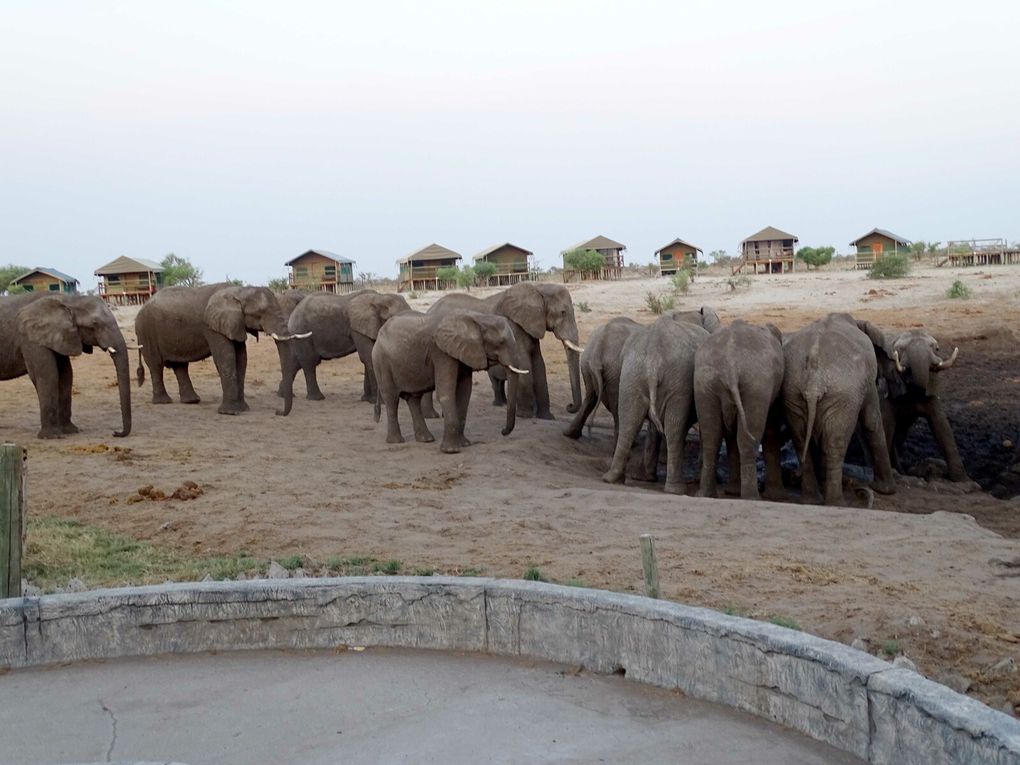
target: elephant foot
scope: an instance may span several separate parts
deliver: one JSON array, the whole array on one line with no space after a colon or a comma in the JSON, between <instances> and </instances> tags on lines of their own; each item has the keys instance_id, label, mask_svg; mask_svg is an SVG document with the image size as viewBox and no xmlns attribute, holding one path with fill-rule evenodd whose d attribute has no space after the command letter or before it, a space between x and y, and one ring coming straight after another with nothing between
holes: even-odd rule
<instances>
[{"instance_id":1,"label":"elephant foot","mask_svg":"<svg viewBox=\"0 0 1020 765\"><path fill-rule=\"evenodd\" d=\"M492 403L493 406L500 407L505 407L507 404L506 399L495 398Z\"/></svg>"},{"instance_id":2,"label":"elephant foot","mask_svg":"<svg viewBox=\"0 0 1020 765\"><path fill-rule=\"evenodd\" d=\"M468 447L472 445L472 442L464 436L460 436L460 443L461 447Z\"/></svg>"},{"instance_id":3,"label":"elephant foot","mask_svg":"<svg viewBox=\"0 0 1020 765\"><path fill-rule=\"evenodd\" d=\"M165 393L161 394L155 394L154 392L152 399L152 404L169 404L173 402L169 395Z\"/></svg>"},{"instance_id":4,"label":"elephant foot","mask_svg":"<svg viewBox=\"0 0 1020 765\"><path fill-rule=\"evenodd\" d=\"M367 394L363 394L360 400L364 402L374 403L375 399L374 397Z\"/></svg>"},{"instance_id":5,"label":"elephant foot","mask_svg":"<svg viewBox=\"0 0 1020 765\"><path fill-rule=\"evenodd\" d=\"M70 422L68 422L63 424L61 429L63 434L75 434L80 432L80 428Z\"/></svg>"},{"instance_id":6,"label":"elephant foot","mask_svg":"<svg viewBox=\"0 0 1020 765\"><path fill-rule=\"evenodd\" d=\"M740 495L741 499L748 500L758 500L761 498L757 486L754 486L746 490L741 490Z\"/></svg>"},{"instance_id":7,"label":"elephant foot","mask_svg":"<svg viewBox=\"0 0 1020 765\"><path fill-rule=\"evenodd\" d=\"M325 396L319 391L315 391L311 392L307 392L306 399L310 401L320 401L325 399Z\"/></svg>"},{"instance_id":8,"label":"elephant foot","mask_svg":"<svg viewBox=\"0 0 1020 765\"><path fill-rule=\"evenodd\" d=\"M219 414L228 415L240 415L245 410L238 405L221 405L217 410Z\"/></svg>"},{"instance_id":9,"label":"elephant foot","mask_svg":"<svg viewBox=\"0 0 1020 765\"><path fill-rule=\"evenodd\" d=\"M948 474L949 480L953 482L968 482L972 480L970 478L963 469L959 470L959 471L951 469Z\"/></svg>"},{"instance_id":10,"label":"elephant foot","mask_svg":"<svg viewBox=\"0 0 1020 765\"><path fill-rule=\"evenodd\" d=\"M783 488L769 487L767 485L762 495L765 500L772 501L784 501L788 498L785 491Z\"/></svg>"},{"instance_id":11,"label":"elephant foot","mask_svg":"<svg viewBox=\"0 0 1020 765\"><path fill-rule=\"evenodd\" d=\"M658 479L658 472L653 472L643 471L632 476L632 479L639 482L650 483L657 483Z\"/></svg>"},{"instance_id":12,"label":"elephant foot","mask_svg":"<svg viewBox=\"0 0 1020 765\"><path fill-rule=\"evenodd\" d=\"M451 445L443 443L440 448L443 453L451 454L455 454L461 452L461 447L458 445Z\"/></svg>"},{"instance_id":13,"label":"elephant foot","mask_svg":"<svg viewBox=\"0 0 1020 765\"><path fill-rule=\"evenodd\" d=\"M700 487L696 494L696 496L704 498L716 498L716 487Z\"/></svg>"},{"instance_id":14,"label":"elephant foot","mask_svg":"<svg viewBox=\"0 0 1020 765\"><path fill-rule=\"evenodd\" d=\"M887 482L883 481L873 481L871 484L871 488L876 492L880 494L887 495L896 494L896 486L894 481L891 480Z\"/></svg>"},{"instance_id":15,"label":"elephant foot","mask_svg":"<svg viewBox=\"0 0 1020 765\"><path fill-rule=\"evenodd\" d=\"M423 433L415 433L415 440L420 443L431 443L435 441L435 439L432 433L427 431Z\"/></svg>"},{"instance_id":16,"label":"elephant foot","mask_svg":"<svg viewBox=\"0 0 1020 765\"><path fill-rule=\"evenodd\" d=\"M740 496L741 491L739 485L730 483L727 483L724 487L723 491L724 495L729 496Z\"/></svg>"},{"instance_id":17,"label":"elephant foot","mask_svg":"<svg viewBox=\"0 0 1020 765\"><path fill-rule=\"evenodd\" d=\"M545 420L556 420L555 416L549 411L541 412L536 414L536 419Z\"/></svg>"},{"instance_id":18,"label":"elephant foot","mask_svg":"<svg viewBox=\"0 0 1020 765\"><path fill-rule=\"evenodd\" d=\"M615 483L617 484L624 483L624 475L623 471L610 470L602 475L602 480L607 483Z\"/></svg>"},{"instance_id":19,"label":"elephant foot","mask_svg":"<svg viewBox=\"0 0 1020 765\"><path fill-rule=\"evenodd\" d=\"M245 412L250 411L250 407L248 403L246 401L242 401L240 407L241 405L241 411Z\"/></svg>"},{"instance_id":20,"label":"elephant foot","mask_svg":"<svg viewBox=\"0 0 1020 765\"><path fill-rule=\"evenodd\" d=\"M581 429L576 429L569 427L563 431L563 436L573 439L579 439L582 434Z\"/></svg>"},{"instance_id":21,"label":"elephant foot","mask_svg":"<svg viewBox=\"0 0 1020 765\"><path fill-rule=\"evenodd\" d=\"M686 494L686 483L682 481L677 482L668 482L664 484L663 492L670 494L681 495Z\"/></svg>"},{"instance_id":22,"label":"elephant foot","mask_svg":"<svg viewBox=\"0 0 1020 765\"><path fill-rule=\"evenodd\" d=\"M386 439L386 443L391 444L400 444L405 443L405 439L399 434L394 435L392 434L388 434Z\"/></svg>"},{"instance_id":23,"label":"elephant foot","mask_svg":"<svg viewBox=\"0 0 1020 765\"><path fill-rule=\"evenodd\" d=\"M187 404L192 405L199 404L201 400L199 396L195 395L189 396L181 396L181 404ZM169 398L166 402L169 403Z\"/></svg>"},{"instance_id":24,"label":"elephant foot","mask_svg":"<svg viewBox=\"0 0 1020 765\"><path fill-rule=\"evenodd\" d=\"M37 435L38 439L57 439L64 438L66 434L59 428L41 428Z\"/></svg>"}]
</instances>

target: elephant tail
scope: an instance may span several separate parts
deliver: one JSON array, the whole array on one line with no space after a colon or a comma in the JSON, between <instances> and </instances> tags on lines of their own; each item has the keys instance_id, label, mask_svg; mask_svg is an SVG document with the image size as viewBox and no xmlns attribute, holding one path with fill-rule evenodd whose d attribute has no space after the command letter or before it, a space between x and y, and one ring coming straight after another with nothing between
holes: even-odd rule
<instances>
[{"instance_id":1,"label":"elephant tail","mask_svg":"<svg viewBox=\"0 0 1020 765\"><path fill-rule=\"evenodd\" d=\"M145 371L142 359L142 352L140 347L138 353L138 365L136 371L136 377L139 388L144 384L145 378Z\"/></svg>"},{"instance_id":2,"label":"elephant tail","mask_svg":"<svg viewBox=\"0 0 1020 765\"><path fill-rule=\"evenodd\" d=\"M823 394L824 390L821 384L818 354L819 350L817 340L810 350L805 363L807 382L802 394L807 406L807 421L805 433L803 450L800 458L802 465L806 458L813 432L816 415L817 405Z\"/></svg>"},{"instance_id":3,"label":"elephant tail","mask_svg":"<svg viewBox=\"0 0 1020 765\"><path fill-rule=\"evenodd\" d=\"M754 441L756 440L750 431L747 422L745 411L743 407L738 383L733 382L730 392L732 397L737 411L739 426L750 440Z\"/></svg>"}]
</instances>

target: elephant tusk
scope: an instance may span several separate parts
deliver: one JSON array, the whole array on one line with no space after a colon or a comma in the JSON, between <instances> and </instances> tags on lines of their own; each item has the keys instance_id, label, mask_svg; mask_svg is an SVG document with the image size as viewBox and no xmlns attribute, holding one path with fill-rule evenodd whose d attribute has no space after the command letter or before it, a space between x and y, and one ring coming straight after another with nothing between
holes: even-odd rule
<instances>
[{"instance_id":1,"label":"elephant tusk","mask_svg":"<svg viewBox=\"0 0 1020 765\"><path fill-rule=\"evenodd\" d=\"M296 334L292 336L295 339L304 339L310 337L313 333L310 331L305 333Z\"/></svg>"},{"instance_id":2,"label":"elephant tusk","mask_svg":"<svg viewBox=\"0 0 1020 765\"><path fill-rule=\"evenodd\" d=\"M583 353L584 348L568 340L563 340L563 344L569 349L579 353Z\"/></svg>"},{"instance_id":3,"label":"elephant tusk","mask_svg":"<svg viewBox=\"0 0 1020 765\"><path fill-rule=\"evenodd\" d=\"M937 368L940 369L948 369L954 365L958 355L959 348L954 346L954 351L949 359L940 361Z\"/></svg>"},{"instance_id":4,"label":"elephant tusk","mask_svg":"<svg viewBox=\"0 0 1020 765\"><path fill-rule=\"evenodd\" d=\"M106 350L112 355L116 354L117 350L113 347L111 347Z\"/></svg>"},{"instance_id":5,"label":"elephant tusk","mask_svg":"<svg viewBox=\"0 0 1020 765\"><path fill-rule=\"evenodd\" d=\"M898 350L893 350L893 357L897 371L901 373L906 372L906 368L901 363L899 355Z\"/></svg>"},{"instance_id":6,"label":"elephant tusk","mask_svg":"<svg viewBox=\"0 0 1020 765\"><path fill-rule=\"evenodd\" d=\"M525 375L529 374L529 370L519 369L509 364L508 368L512 371L516 373L521 375Z\"/></svg>"}]
</instances>

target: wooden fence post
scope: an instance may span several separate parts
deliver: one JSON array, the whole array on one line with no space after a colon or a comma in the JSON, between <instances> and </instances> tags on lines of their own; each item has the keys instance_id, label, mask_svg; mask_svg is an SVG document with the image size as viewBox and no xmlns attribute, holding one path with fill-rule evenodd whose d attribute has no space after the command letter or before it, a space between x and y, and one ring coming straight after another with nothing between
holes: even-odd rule
<instances>
[{"instance_id":1,"label":"wooden fence post","mask_svg":"<svg viewBox=\"0 0 1020 765\"><path fill-rule=\"evenodd\" d=\"M642 556L642 562L645 584L645 592L648 597L658 599L660 595L658 571L655 553L654 538L651 534L644 534L640 536L640 544Z\"/></svg>"},{"instance_id":2,"label":"wooden fence post","mask_svg":"<svg viewBox=\"0 0 1020 765\"><path fill-rule=\"evenodd\" d=\"M0 599L21 596L21 578L22 556L26 525L25 481L27 453L23 448L11 443L0 444Z\"/></svg>"}]
</instances>

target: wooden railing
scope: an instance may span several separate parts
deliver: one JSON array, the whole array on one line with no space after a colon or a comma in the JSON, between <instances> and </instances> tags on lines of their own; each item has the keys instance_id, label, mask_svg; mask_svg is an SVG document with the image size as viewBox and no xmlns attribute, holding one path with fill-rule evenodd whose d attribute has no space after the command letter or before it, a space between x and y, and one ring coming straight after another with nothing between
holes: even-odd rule
<instances>
[{"instance_id":1,"label":"wooden railing","mask_svg":"<svg viewBox=\"0 0 1020 765\"><path fill-rule=\"evenodd\" d=\"M157 291L158 286L153 280L147 279L120 279L116 281L109 281L105 278L101 278L98 284L98 291L101 296L105 295L126 294L152 294Z\"/></svg>"}]
</instances>

